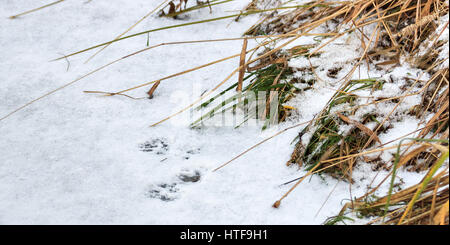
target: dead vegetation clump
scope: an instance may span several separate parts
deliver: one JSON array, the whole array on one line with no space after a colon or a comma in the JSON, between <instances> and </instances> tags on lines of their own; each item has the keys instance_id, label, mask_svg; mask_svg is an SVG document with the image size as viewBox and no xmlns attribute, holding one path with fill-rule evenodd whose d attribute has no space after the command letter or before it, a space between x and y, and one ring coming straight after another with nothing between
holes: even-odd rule
<instances>
[{"instance_id":1,"label":"dead vegetation clump","mask_svg":"<svg viewBox=\"0 0 450 245\"><path fill-rule=\"evenodd\" d=\"M396 168L405 167L410 171L431 171L444 162L448 156L448 64L448 54L442 58L443 48L449 40L438 39L449 23L438 23L442 16L448 15L448 5L443 1L355 1L322 10L328 15L348 9L334 19L340 23L335 26L334 31L338 32L343 29L357 26L366 21L378 24L370 36L358 28L362 45L366 51L360 59L366 62L368 67L375 67L389 75L393 68L401 64L408 64L419 69L431 78L424 80L402 77L393 82L399 84L401 95L385 97L375 96L364 99L355 91L350 89L355 81L349 80L339 89L324 109L300 134L296 145L288 164L305 165L311 173L327 173L337 178L351 182L352 169L358 164L374 162L383 169L390 170L390 174L395 175ZM448 166L434 182L422 182L405 190L369 201L368 195L357 199L345 207L356 211L363 216L387 216L382 212L385 205L390 218L380 223L387 224L448 224ZM422 128L410 134L418 132L412 143L399 150L398 155L387 160L380 157L386 143L377 139L380 133L389 132L390 121L400 120L406 115L412 115L421 121ZM411 96L420 96L421 102L406 109L404 101ZM271 22L267 22L265 28L275 32L281 30ZM389 110L369 110L371 106L376 104ZM412 190L419 190L419 186L424 188L414 199ZM382 88L372 85L361 89L377 90ZM329 222L344 220L342 213ZM296 10L282 18L292 19ZM328 77L335 77L335 71L328 71ZM378 154L360 154L373 151L381 152ZM373 194L381 184L368 192ZM386 81L375 80L382 86ZM375 113L357 113L363 111ZM323 3L315 0L314 4ZM393 205L398 209L390 209ZM280 204L281 198L275 205Z\"/></svg>"},{"instance_id":2,"label":"dead vegetation clump","mask_svg":"<svg viewBox=\"0 0 450 245\"><path fill-rule=\"evenodd\" d=\"M188 8L187 6L188 2L188 0L173 0L168 2L166 6L161 9L160 12L159 16L162 17L171 17L175 19L176 19L180 18L178 16L189 12L203 8L209 8L210 12L212 12L212 5L222 4L223 3L229 2L231 0L206 0L202 1L200 0L196 0L196 5L192 6Z\"/></svg>"},{"instance_id":3,"label":"dead vegetation clump","mask_svg":"<svg viewBox=\"0 0 450 245\"><path fill-rule=\"evenodd\" d=\"M362 120L358 120L353 119L358 112L357 101L359 97L353 93L363 89L378 90L382 88L384 81L376 79L363 79L361 80L352 80L344 90L334 96L328 106L318 120L308 126L300 133L296 147L287 165L295 164L304 165L309 169L325 160L332 159L338 159L343 156L354 154L377 143L382 144L377 136L372 130L380 125L378 119L379 115L372 113L363 113ZM339 178L343 177L348 181L352 182L350 174L352 169L356 163L356 159L353 158L343 162L339 160L323 163L322 167L332 166L323 171ZM307 133L311 133L311 137L304 142L302 136Z\"/></svg>"},{"instance_id":4,"label":"dead vegetation clump","mask_svg":"<svg viewBox=\"0 0 450 245\"><path fill-rule=\"evenodd\" d=\"M303 69L299 69L288 65L290 60L301 56L306 57L315 45L297 45L291 48L274 52L267 56L263 56L274 49L265 47L258 55L263 57L251 65L247 65L241 68L239 81L235 83L216 96L203 103L195 109L199 110L206 108L214 101L235 89L238 93L227 98L220 104L192 123L191 127L199 127L206 120L220 113L224 113L231 110L234 112L239 108L246 113L243 121L238 123L237 128L250 119L258 119L264 122L262 129L265 129L275 123L282 122L286 120L296 108L288 105L286 103L300 93L309 89L314 85L316 79L304 79L293 74L300 71L312 75L311 69L307 68ZM245 65L245 51L241 57L241 63ZM276 104L276 108L271 107Z\"/></svg>"},{"instance_id":5,"label":"dead vegetation clump","mask_svg":"<svg viewBox=\"0 0 450 245\"><path fill-rule=\"evenodd\" d=\"M449 225L449 178L448 167L442 169L444 163L448 158L449 154L448 147L430 142L440 142L436 140L430 140L410 139L419 142L419 146L431 147L442 153L442 156L437 160L429 168L424 178L417 184L402 190L401 189L394 193L394 183L396 176L396 169L404 164L409 154L402 158L400 156L400 145L398 148L388 194L382 197L378 197L373 194L374 190L344 205L338 216L329 218L326 224L335 223L344 220L345 215L349 214L349 210L354 212L358 218L363 218L370 219L369 224L383 224L387 225L391 224L406 225Z\"/></svg>"}]
</instances>

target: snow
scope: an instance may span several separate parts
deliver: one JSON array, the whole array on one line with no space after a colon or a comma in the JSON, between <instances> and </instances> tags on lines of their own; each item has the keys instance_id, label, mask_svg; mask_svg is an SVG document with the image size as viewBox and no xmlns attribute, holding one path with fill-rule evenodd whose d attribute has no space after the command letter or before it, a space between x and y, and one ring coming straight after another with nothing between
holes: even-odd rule
<instances>
[{"instance_id":1,"label":"snow","mask_svg":"<svg viewBox=\"0 0 450 245\"><path fill-rule=\"evenodd\" d=\"M350 197L348 184L325 176L308 178L275 209L270 206L294 184L279 185L305 174L305 170L285 165L294 147L291 143L302 127L289 130L265 143L216 172L212 170L257 143L282 129L311 119L324 107L339 85L319 81L314 88L288 102L299 111L286 122L264 131L258 126L230 127L207 127L201 130L192 130L184 123L176 123L190 115L185 113L155 127L148 127L198 99L198 92L213 88L239 65L239 57L209 67L161 82L152 99L134 100L122 96L106 97L82 93L86 90L118 91L201 65L240 52L242 41L228 41L196 44L183 44L159 47L121 61L33 104L0 122L0 224L322 224L327 217L336 215ZM12 20L6 17L39 6L44 2L3 0L0 9L0 85L0 116L113 60L146 47L146 35L114 43L88 63L83 63L96 51L74 56L57 62L47 62L63 55L113 39L158 5L159 1L138 0L130 1L123 0L67 1L37 12ZM231 19L150 33L150 45L165 42L239 37L258 20L258 16L246 16L236 22ZM189 13L187 19L179 20L151 16L131 31L130 34L154 28L227 15L246 6L249 1L238 0L214 6L211 15L208 8ZM341 47L324 59L339 58L338 63L345 64L357 57L359 44L355 37L345 49ZM353 189L353 197L365 194L365 186L376 174L368 167L362 167L353 173L363 179ZM148 87L130 92L131 96L144 97ZM295 45L312 44L312 37L297 39ZM194 177L200 175L198 182L183 182L182 176ZM416 122L406 121L397 128L410 127ZM391 134L380 137L384 142L397 135ZM238 80L235 74L223 88ZM409 173L411 181L418 179L420 175ZM317 213L333 189L333 193L318 214ZM249 49L257 43L249 39ZM295 61L304 66L305 61Z\"/></svg>"}]
</instances>

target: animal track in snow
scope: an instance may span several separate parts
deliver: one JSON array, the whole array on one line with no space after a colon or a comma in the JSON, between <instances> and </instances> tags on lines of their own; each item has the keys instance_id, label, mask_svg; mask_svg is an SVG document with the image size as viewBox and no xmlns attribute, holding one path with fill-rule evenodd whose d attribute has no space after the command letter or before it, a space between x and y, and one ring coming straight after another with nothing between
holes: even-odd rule
<instances>
[{"instance_id":1,"label":"animal track in snow","mask_svg":"<svg viewBox=\"0 0 450 245\"><path fill-rule=\"evenodd\" d=\"M159 184L150 188L151 189L147 192L147 196L151 198L155 198L159 199L163 201L172 201L177 198L176 194L179 190L176 183L171 183L173 184Z\"/></svg>"},{"instance_id":2,"label":"animal track in snow","mask_svg":"<svg viewBox=\"0 0 450 245\"><path fill-rule=\"evenodd\" d=\"M190 183L195 183L201 180L201 175L200 171L196 170L184 170L179 174L177 176L177 180L171 183L165 183L154 185L150 187L146 194L150 198L159 199L163 201L172 201L178 198L180 189L184 185Z\"/></svg>"},{"instance_id":3,"label":"animal track in snow","mask_svg":"<svg viewBox=\"0 0 450 245\"><path fill-rule=\"evenodd\" d=\"M200 172L196 170L197 171L185 171L179 175L178 176L179 179L184 182L190 182L194 183L199 181L201 177L201 176Z\"/></svg>"},{"instance_id":4,"label":"animal track in snow","mask_svg":"<svg viewBox=\"0 0 450 245\"><path fill-rule=\"evenodd\" d=\"M199 154L200 152L200 148L193 148L195 149L191 149L185 152L188 154L183 157L186 161L187 160L191 157L191 155Z\"/></svg>"},{"instance_id":5,"label":"animal track in snow","mask_svg":"<svg viewBox=\"0 0 450 245\"><path fill-rule=\"evenodd\" d=\"M167 139L163 138L156 138L149 141L147 141L139 145L139 148L144 152L154 152L158 155L161 155L167 153L169 149L169 146L167 142Z\"/></svg>"}]
</instances>

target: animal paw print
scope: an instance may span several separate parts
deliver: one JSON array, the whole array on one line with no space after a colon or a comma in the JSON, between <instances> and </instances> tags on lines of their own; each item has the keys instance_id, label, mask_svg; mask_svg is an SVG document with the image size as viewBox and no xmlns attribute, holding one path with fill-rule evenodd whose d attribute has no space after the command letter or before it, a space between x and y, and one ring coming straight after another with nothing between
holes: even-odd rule
<instances>
[{"instance_id":1,"label":"animal paw print","mask_svg":"<svg viewBox=\"0 0 450 245\"><path fill-rule=\"evenodd\" d=\"M199 181L201 177L201 175L199 171L184 171L184 172L178 175L178 177L181 181L186 182L190 182L194 183Z\"/></svg>"},{"instance_id":2,"label":"animal paw print","mask_svg":"<svg viewBox=\"0 0 450 245\"><path fill-rule=\"evenodd\" d=\"M154 152L158 155L166 154L169 149L169 146L166 139L164 138L157 138L150 141L147 141L142 144L139 145L140 149L144 152Z\"/></svg>"},{"instance_id":3,"label":"animal paw print","mask_svg":"<svg viewBox=\"0 0 450 245\"><path fill-rule=\"evenodd\" d=\"M163 183L152 187L147 193L147 196L151 198L155 198L159 199L163 201L172 201L176 199L177 198L176 194L179 190L176 183L168 184Z\"/></svg>"},{"instance_id":4,"label":"animal paw print","mask_svg":"<svg viewBox=\"0 0 450 245\"><path fill-rule=\"evenodd\" d=\"M200 153L200 148L197 148L193 149L186 151L187 156L186 154L183 158L186 160L188 160L189 159L191 155L198 154Z\"/></svg>"},{"instance_id":5,"label":"animal paw print","mask_svg":"<svg viewBox=\"0 0 450 245\"><path fill-rule=\"evenodd\" d=\"M152 185L146 193L146 196L150 198L159 199L166 202L174 200L178 198L178 193L183 185L190 183L195 183L201 180L201 173L196 170L184 170L177 176L178 180L170 184L166 183L154 185Z\"/></svg>"}]
</instances>

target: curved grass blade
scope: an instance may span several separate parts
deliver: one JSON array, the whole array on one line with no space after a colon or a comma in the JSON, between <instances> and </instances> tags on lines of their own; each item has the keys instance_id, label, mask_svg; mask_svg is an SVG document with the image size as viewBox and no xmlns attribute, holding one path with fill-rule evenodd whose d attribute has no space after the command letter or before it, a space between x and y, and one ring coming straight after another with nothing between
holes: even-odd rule
<instances>
[{"instance_id":1,"label":"curved grass blade","mask_svg":"<svg viewBox=\"0 0 450 245\"><path fill-rule=\"evenodd\" d=\"M162 6L170 0L164 0L163 2L154 9L147 14L134 24L130 27L124 32L118 36L113 40L115 40L121 37L127 33L144 20L159 9ZM98 54L108 47L111 43L106 45L101 49L99 50L90 57L85 61L85 64L89 62L92 59ZM148 47L148 44L147 45Z\"/></svg>"},{"instance_id":2,"label":"curved grass blade","mask_svg":"<svg viewBox=\"0 0 450 245\"><path fill-rule=\"evenodd\" d=\"M301 6L291 6L289 7L284 7L262 10L254 10L239 14L236 14L225 16L214 18L203 20L191 22L175 25L157 28L137 33L119 38L87 48L67 55L53 60L54 61L60 60L69 57L97 48L116 42L142 35L149 33L170 29L193 25L211 22L237 17L237 16L241 15L245 16L255 14L276 10L282 8L292 8L303 7Z\"/></svg>"},{"instance_id":3,"label":"curved grass blade","mask_svg":"<svg viewBox=\"0 0 450 245\"><path fill-rule=\"evenodd\" d=\"M402 144L402 142L406 140L410 140L422 142L437 142L446 143L450 142L448 140L432 139L411 138L405 138L400 141L398 146L397 148L397 152L395 156L395 159L392 174L390 185L387 197L387 199L384 212L384 216L387 214L389 206L390 206L390 202L394 186L394 180L395 182L397 168L400 161L400 151ZM447 158L448 156L448 150L447 152Z\"/></svg>"},{"instance_id":4,"label":"curved grass blade","mask_svg":"<svg viewBox=\"0 0 450 245\"><path fill-rule=\"evenodd\" d=\"M23 12L19 14L8 17L11 19L14 19L27 14L38 11L39 10L52 6L62 2L66 0L59 0L54 2L53 2L34 9Z\"/></svg>"}]
</instances>

